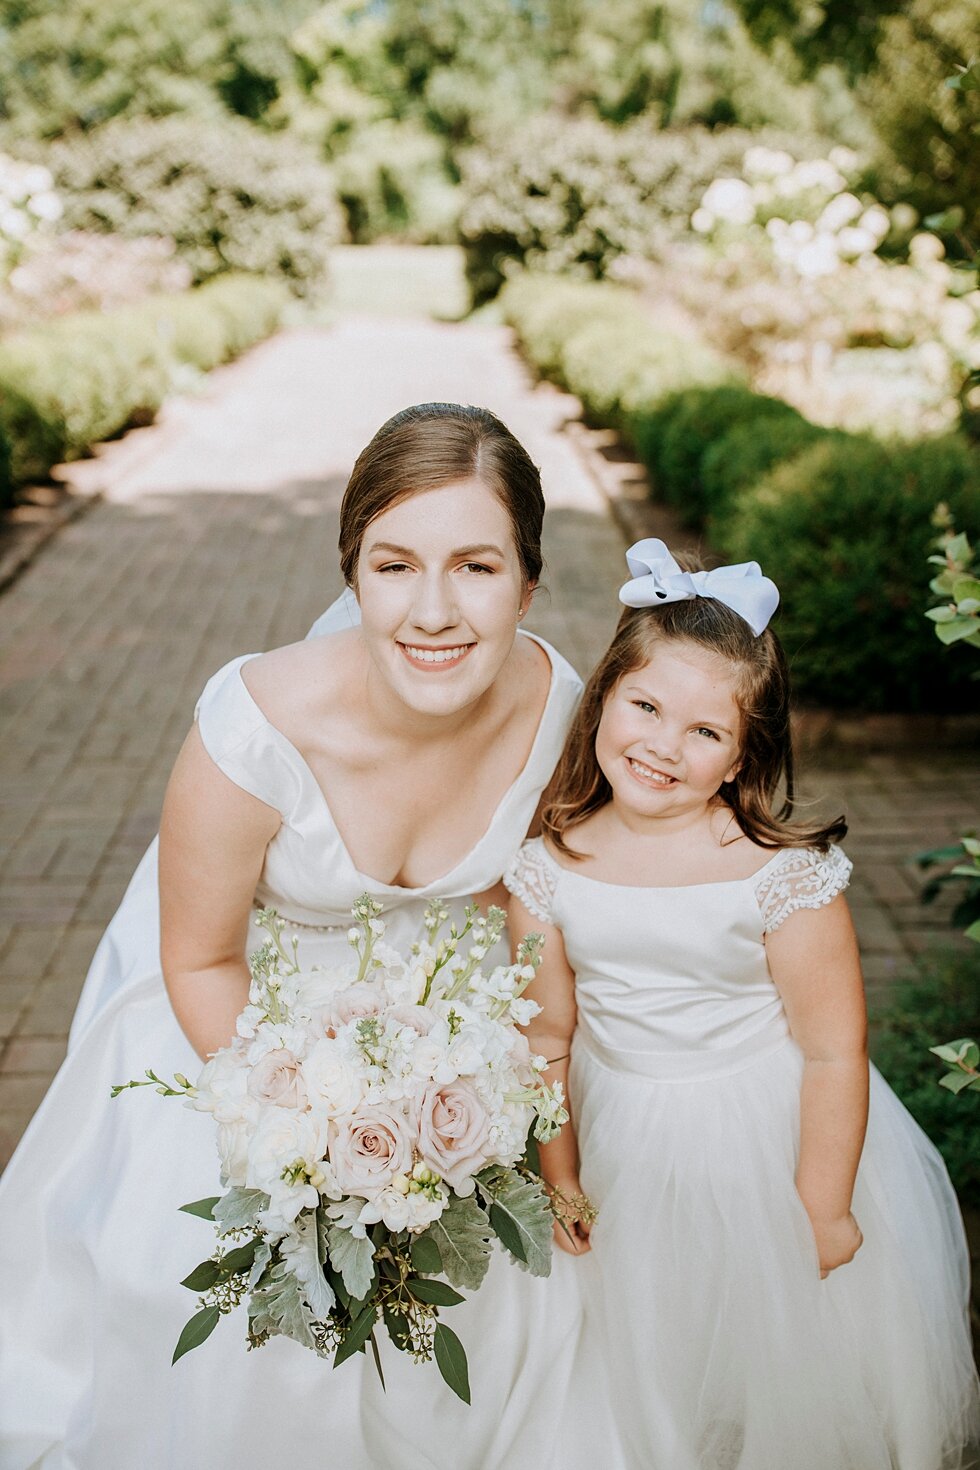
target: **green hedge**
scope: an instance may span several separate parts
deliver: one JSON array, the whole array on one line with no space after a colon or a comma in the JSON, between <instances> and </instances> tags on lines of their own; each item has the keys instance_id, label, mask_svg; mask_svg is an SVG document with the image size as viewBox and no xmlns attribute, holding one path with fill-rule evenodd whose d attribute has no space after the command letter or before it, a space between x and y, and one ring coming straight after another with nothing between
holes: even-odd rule
<instances>
[{"instance_id":1,"label":"green hedge","mask_svg":"<svg viewBox=\"0 0 980 1470\"><path fill-rule=\"evenodd\" d=\"M692 384L720 383L736 373L728 361L699 341L656 326L633 291L613 285L562 281L529 273L509 281L499 296L505 318L513 326L528 357L539 372L558 381L581 400L587 419L597 425L613 425L634 441L634 420L658 401Z\"/></svg>"},{"instance_id":2,"label":"green hedge","mask_svg":"<svg viewBox=\"0 0 980 1470\"><path fill-rule=\"evenodd\" d=\"M723 385L715 388L693 388L676 395L663 407L661 436L658 443L648 436L645 442L646 461L654 472L658 487L668 501L680 510L688 524L700 526L715 509L704 482L702 464L707 449L724 440L730 430L740 426L762 439L769 426L777 420L803 424L803 416L784 401L757 393L744 385Z\"/></svg>"},{"instance_id":3,"label":"green hedge","mask_svg":"<svg viewBox=\"0 0 980 1470\"><path fill-rule=\"evenodd\" d=\"M9 444L12 482L44 477L55 463L82 456L92 445L124 429L130 423L152 417L174 385L181 370L190 366L206 372L274 332L290 293L276 281L229 275L194 291L150 298L138 305L103 314L92 312L74 313L0 342L0 438Z\"/></svg>"},{"instance_id":4,"label":"green hedge","mask_svg":"<svg viewBox=\"0 0 980 1470\"><path fill-rule=\"evenodd\" d=\"M962 1037L980 1035L980 973L974 949L964 951L947 949L924 954L916 966L917 973L894 986L885 1005L872 1009L872 1056L883 1075L942 1154L963 1206L980 1208L980 1150L976 1147L980 1118L980 1093L965 1091L955 1098L938 1084L944 1068L929 1053L930 1046Z\"/></svg>"},{"instance_id":5,"label":"green hedge","mask_svg":"<svg viewBox=\"0 0 980 1470\"><path fill-rule=\"evenodd\" d=\"M928 558L937 534L930 520L938 501L948 504L958 527L974 541L980 531L980 461L964 439L952 436L910 444L886 444L855 438L828 438L777 467L757 485L739 495L719 528L721 544L735 560L758 560L783 591L777 627L790 659L796 691L811 702L841 709L929 711L966 708L976 697L968 660L939 656L933 625L922 614L930 599Z\"/></svg>"},{"instance_id":6,"label":"green hedge","mask_svg":"<svg viewBox=\"0 0 980 1470\"><path fill-rule=\"evenodd\" d=\"M626 288L526 274L510 281L500 296L503 308L533 366L577 394L590 421L619 428L651 472L654 492L665 495L693 525L710 530L713 543L733 560L758 560L783 590L778 627L792 662L796 695L802 702L839 708L909 711L966 707L974 690L966 660L938 659L933 627L922 615L929 601L927 559L936 535L931 519L937 502L947 502L959 527L974 539L980 534L980 459L967 442L957 436L892 446L811 424L792 406L749 389L723 358L698 341L661 329L645 302Z\"/></svg>"}]
</instances>

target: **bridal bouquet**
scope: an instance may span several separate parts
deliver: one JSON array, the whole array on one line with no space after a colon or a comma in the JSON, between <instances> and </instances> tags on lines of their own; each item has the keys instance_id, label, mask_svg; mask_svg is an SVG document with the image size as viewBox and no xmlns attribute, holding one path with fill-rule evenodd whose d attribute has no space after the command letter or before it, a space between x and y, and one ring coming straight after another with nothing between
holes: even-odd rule
<instances>
[{"instance_id":1,"label":"bridal bouquet","mask_svg":"<svg viewBox=\"0 0 980 1470\"><path fill-rule=\"evenodd\" d=\"M386 944L380 906L366 895L354 905L350 964L334 969L300 966L297 940L285 941L286 923L270 908L257 917L268 941L250 957L251 987L234 1040L208 1060L195 1085L179 1074L171 1085L154 1074L112 1090L152 1085L215 1118L224 1194L181 1207L215 1223L218 1248L181 1283L199 1295L199 1309L182 1331L173 1361L205 1340L222 1316L247 1299L249 1347L282 1333L338 1364L369 1344L381 1369L374 1329L381 1322L395 1346L421 1362L433 1357L449 1386L469 1403L466 1352L437 1312L464 1300L456 1288L479 1288L488 1268L495 1237L519 1265L537 1275L548 1275L554 1215L537 1170L537 1141L547 1141L567 1120L561 1088L542 1081L545 1059L533 1056L520 1030L539 1008L523 994L539 963L540 935L525 937L516 964L485 970L482 962L503 931L503 911L468 908L464 925L441 937L449 916L437 900L425 912L425 936L405 955Z\"/></svg>"}]
</instances>

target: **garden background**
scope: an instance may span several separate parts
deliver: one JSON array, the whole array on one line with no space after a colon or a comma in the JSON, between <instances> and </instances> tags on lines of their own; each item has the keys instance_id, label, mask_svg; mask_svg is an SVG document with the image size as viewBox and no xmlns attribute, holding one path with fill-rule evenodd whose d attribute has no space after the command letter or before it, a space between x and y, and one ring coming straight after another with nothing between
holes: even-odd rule
<instances>
[{"instance_id":1,"label":"garden background","mask_svg":"<svg viewBox=\"0 0 980 1470\"><path fill-rule=\"evenodd\" d=\"M360 365L366 399L392 356L433 351L478 400L480 371L511 371L470 348L511 330L532 376L558 389L551 401L594 479L610 493L615 528L664 533L730 559L758 559L784 590L778 626L790 654L813 788L849 800L856 852L868 851L867 894L894 912L899 943L876 947L873 909L857 910L876 1009L876 1054L890 1080L943 1149L966 1207L980 1208L976 1091L942 1092L931 1043L980 1033L979 952L958 930L977 915L977 880L963 873L922 910L916 847L948 845L930 876L965 860L956 839L977 828L976 595L968 576L980 524L980 300L975 259L980 232L980 0L481 0L5 0L0 6L0 486L11 587L0 599L1 694L7 756L24 782L5 798L2 873L20 874L0 915L3 1035L0 1074L9 1152L62 1051L72 988L59 990L63 1022L35 1001L72 960L75 995L99 926L121 894L133 842L106 872L94 825L72 832L74 862L88 841L102 907L87 905L84 884L46 942L27 943L21 881L60 882L66 848L39 840L24 802L45 751L18 765L23 712L50 690L50 669L31 663L24 628L49 634L59 616L56 546L79 505L77 460L182 402L207 401L213 371L261 342L326 345ZM600 531L570 511L554 536L571 570L551 578L584 626L582 590ZM369 319L432 317L436 336L400 337L396 327L343 336ZM259 353L265 395L302 394L301 384ZM91 556L124 527L89 515ZM887 809L888 852L868 838L876 799ZM929 554L947 557L956 575L931 592ZM602 646L591 624L574 649L585 662ZM296 608L277 636L302 636Z\"/></svg>"}]
</instances>

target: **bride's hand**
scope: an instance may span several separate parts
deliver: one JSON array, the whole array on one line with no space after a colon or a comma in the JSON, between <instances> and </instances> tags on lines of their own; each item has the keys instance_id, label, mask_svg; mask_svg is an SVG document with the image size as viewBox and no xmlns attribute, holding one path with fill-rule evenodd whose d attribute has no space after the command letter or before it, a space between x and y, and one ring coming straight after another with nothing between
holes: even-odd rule
<instances>
[{"instance_id":1,"label":"bride's hand","mask_svg":"<svg viewBox=\"0 0 980 1470\"><path fill-rule=\"evenodd\" d=\"M562 1250L573 1255L579 1255L591 1250L590 1237L594 1216L594 1212L584 1193L577 1176L559 1181L549 1181L548 1186L555 1215L553 1231L555 1244Z\"/></svg>"}]
</instances>

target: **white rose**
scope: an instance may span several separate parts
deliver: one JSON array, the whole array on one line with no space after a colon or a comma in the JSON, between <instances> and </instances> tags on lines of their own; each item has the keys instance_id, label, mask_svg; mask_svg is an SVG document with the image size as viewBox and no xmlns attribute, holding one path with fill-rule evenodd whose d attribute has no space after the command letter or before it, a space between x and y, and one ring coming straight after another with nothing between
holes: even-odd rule
<instances>
[{"instance_id":1,"label":"white rose","mask_svg":"<svg viewBox=\"0 0 980 1470\"><path fill-rule=\"evenodd\" d=\"M302 1065L303 1078L312 1106L323 1108L330 1117L353 1111L363 1098L366 1090L365 1081L345 1054L342 1046L332 1039L323 1039L316 1044Z\"/></svg>"},{"instance_id":2,"label":"white rose","mask_svg":"<svg viewBox=\"0 0 980 1470\"><path fill-rule=\"evenodd\" d=\"M244 1185L247 1170L249 1135L249 1129L242 1121L218 1123L216 1138L218 1151L221 1163L221 1181L227 1187Z\"/></svg>"},{"instance_id":3,"label":"white rose","mask_svg":"<svg viewBox=\"0 0 980 1470\"><path fill-rule=\"evenodd\" d=\"M197 1080L197 1092L191 1105L199 1111L211 1113L217 1122L236 1122L246 1115L249 1109L249 1101L247 1089L249 1072L244 1052L225 1048L216 1053L204 1066Z\"/></svg>"},{"instance_id":4,"label":"white rose","mask_svg":"<svg viewBox=\"0 0 980 1470\"><path fill-rule=\"evenodd\" d=\"M280 1107L268 1106L259 1116L248 1146L247 1185L273 1195L280 1190L282 1171L300 1160L310 1169L314 1169L326 1154L326 1130L310 1113L298 1114Z\"/></svg>"}]
</instances>

